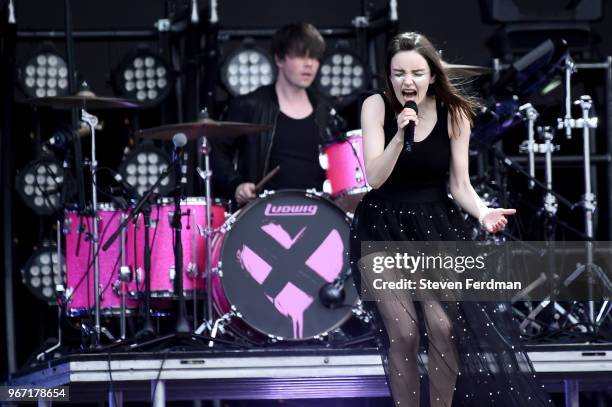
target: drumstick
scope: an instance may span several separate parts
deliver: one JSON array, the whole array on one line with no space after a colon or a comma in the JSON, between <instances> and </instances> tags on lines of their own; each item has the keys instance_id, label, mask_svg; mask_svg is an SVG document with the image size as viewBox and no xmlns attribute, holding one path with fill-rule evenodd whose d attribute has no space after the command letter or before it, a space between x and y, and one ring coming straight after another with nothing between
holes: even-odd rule
<instances>
[{"instance_id":1,"label":"drumstick","mask_svg":"<svg viewBox=\"0 0 612 407\"><path fill-rule=\"evenodd\" d=\"M280 166L278 165L260 180L258 184L256 184L255 189L256 193L259 193L261 189L272 177L276 175L276 173L280 170Z\"/></svg>"}]
</instances>

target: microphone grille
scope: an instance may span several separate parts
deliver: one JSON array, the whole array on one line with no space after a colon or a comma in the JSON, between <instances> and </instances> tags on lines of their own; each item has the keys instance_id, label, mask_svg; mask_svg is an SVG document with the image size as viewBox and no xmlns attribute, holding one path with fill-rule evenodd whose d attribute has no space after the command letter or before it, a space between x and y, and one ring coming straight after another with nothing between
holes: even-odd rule
<instances>
[{"instance_id":1,"label":"microphone grille","mask_svg":"<svg viewBox=\"0 0 612 407\"><path fill-rule=\"evenodd\" d=\"M172 141L175 147L179 148L184 147L187 143L187 136L183 133L176 133L173 137Z\"/></svg>"},{"instance_id":2,"label":"microphone grille","mask_svg":"<svg viewBox=\"0 0 612 407\"><path fill-rule=\"evenodd\" d=\"M406 102L403 107L406 108L410 108L414 110L418 113L418 109L417 105L415 101L410 100Z\"/></svg>"}]
</instances>

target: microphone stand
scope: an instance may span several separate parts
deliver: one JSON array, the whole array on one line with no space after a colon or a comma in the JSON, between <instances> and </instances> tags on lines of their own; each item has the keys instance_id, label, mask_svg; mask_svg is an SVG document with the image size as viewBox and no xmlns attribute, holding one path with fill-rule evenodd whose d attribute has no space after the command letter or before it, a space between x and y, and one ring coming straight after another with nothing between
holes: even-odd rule
<instances>
[{"instance_id":1,"label":"microphone stand","mask_svg":"<svg viewBox=\"0 0 612 407\"><path fill-rule=\"evenodd\" d=\"M182 215L180 202L183 189L182 184L182 180L179 174L182 175L181 168L181 163L180 156L183 152L177 152L174 162L175 181L174 198L174 211L171 225L174 230L174 246L173 248L175 260L175 269L174 290L178 297L178 318L176 324L176 333L187 333L190 329L186 317L186 306L183 289L183 259L182 236L182 223L181 219Z\"/></svg>"},{"instance_id":2,"label":"microphone stand","mask_svg":"<svg viewBox=\"0 0 612 407\"><path fill-rule=\"evenodd\" d=\"M136 204L132 211L129 212L128 216L124 218L118 227L103 245L102 249L106 251L127 227L127 225L141 213L143 214L144 230L144 239L145 243L144 254L145 290L145 321L143 329L136 335L155 335L155 330L151 318L151 297L150 280L151 266L150 261L151 257L149 241L150 217L150 202L155 189L159 186L162 181L175 170L170 166L145 193Z\"/></svg>"},{"instance_id":3,"label":"microphone stand","mask_svg":"<svg viewBox=\"0 0 612 407\"><path fill-rule=\"evenodd\" d=\"M149 200L152 192L171 171L175 173L176 184L174 192L174 212L171 225L174 229L174 239L175 271L174 290L178 292L178 317L174 333L159 337L140 343L134 343L129 346L129 350L137 349L171 341L185 344L194 345L194 339L210 343L216 342L231 346L241 346L234 342L217 338L200 335L198 331L191 333L189 325L187 321L185 299L183 289L183 271L182 228L180 203L183 187L182 188L181 163L176 158L174 164L164 173L158 179L136 205L134 209L118 229L105 244L104 248L108 247L125 226L129 220L134 218L136 213L140 212L145 203ZM148 248L147 230L145 227L145 255L149 260L145 259L145 274L147 281L146 290L147 304L150 300L150 254ZM145 331L150 322L149 308L147 310L147 321L145 325ZM147 217L144 223L148 223ZM148 216L144 211L143 215Z\"/></svg>"}]
</instances>

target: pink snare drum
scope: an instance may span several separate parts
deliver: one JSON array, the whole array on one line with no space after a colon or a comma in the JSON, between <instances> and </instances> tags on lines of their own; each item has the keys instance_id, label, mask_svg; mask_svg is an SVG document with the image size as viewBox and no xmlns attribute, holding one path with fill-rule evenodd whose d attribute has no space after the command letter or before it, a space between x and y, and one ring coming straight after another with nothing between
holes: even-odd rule
<instances>
[{"instance_id":1,"label":"pink snare drum","mask_svg":"<svg viewBox=\"0 0 612 407\"><path fill-rule=\"evenodd\" d=\"M323 191L330 194L340 206L347 210L354 209L364 193L370 189L367 183L363 156L362 133L360 129L347 132L345 135L345 140L336 142L323 147L320 154L319 159L321 167L326 171L326 180L323 186ZM343 203L341 203L347 201L349 208Z\"/></svg>"},{"instance_id":2,"label":"pink snare drum","mask_svg":"<svg viewBox=\"0 0 612 407\"><path fill-rule=\"evenodd\" d=\"M171 226L171 222L174 211L173 199L163 198L157 206L151 208L151 227L149 233L151 252L151 293L154 298L169 298L174 296L175 262L173 248L174 231ZM184 294L189 295L195 290L201 290L203 286L202 272L204 272L206 256L206 242L204 234L206 223L206 205L205 198L197 198L193 197L181 201L182 220L183 282ZM144 292L144 234L143 219L141 215L136 225L136 279L137 291ZM213 229L221 227L226 220L226 210L222 204L215 202L211 208L212 224ZM134 225L130 225L130 237L134 232Z\"/></svg>"},{"instance_id":3,"label":"pink snare drum","mask_svg":"<svg viewBox=\"0 0 612 407\"><path fill-rule=\"evenodd\" d=\"M213 274L213 299L216 310L221 314L233 311L239 316L231 321L229 329L260 343L270 338L295 341L316 338L338 327L352 315L351 307L328 309L318 299L319 291L324 284L329 283L349 268L348 252L349 224L343 211L327 199L299 191L282 191L266 196L253 202L229 219L215 239L213 263L217 266L218 274ZM346 295L345 304L356 304L358 297L350 276L345 285Z\"/></svg>"},{"instance_id":4,"label":"pink snare drum","mask_svg":"<svg viewBox=\"0 0 612 407\"><path fill-rule=\"evenodd\" d=\"M93 232L93 218L88 216L81 217L76 211L67 211L64 229L66 244L66 293L68 314L72 316L81 315L89 312L95 306L94 287L93 245L91 239ZM123 211L116 209L111 204L100 204L98 212L98 229L100 246L99 255L100 309L104 315L112 315L119 314L121 305L121 293L120 268L122 264L122 239L118 238L106 252L100 248L106 240L119 226L125 215ZM129 298L126 290L126 306L128 313L137 307L137 302ZM125 246L125 262L131 255L129 242Z\"/></svg>"}]
</instances>

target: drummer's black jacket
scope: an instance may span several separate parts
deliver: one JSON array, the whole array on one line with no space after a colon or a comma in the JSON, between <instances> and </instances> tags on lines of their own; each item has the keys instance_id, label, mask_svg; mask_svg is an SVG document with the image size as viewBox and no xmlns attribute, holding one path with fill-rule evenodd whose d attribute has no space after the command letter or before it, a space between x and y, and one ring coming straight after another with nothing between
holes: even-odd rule
<instances>
[{"instance_id":1,"label":"drummer's black jacket","mask_svg":"<svg viewBox=\"0 0 612 407\"><path fill-rule=\"evenodd\" d=\"M269 163L279 110L279 104L274 85L262 86L251 93L233 99L229 105L225 120L230 121L272 125L271 129L258 134L244 135L237 137L219 138L213 142L213 149L211 157L213 188L215 196L233 199L235 190L240 183L249 182L256 183L271 170ZM330 106L321 95L316 94L312 89L308 89L307 93L315 113L315 121L319 130L319 135L322 141L326 139L326 126L328 121Z\"/></svg>"}]
</instances>

